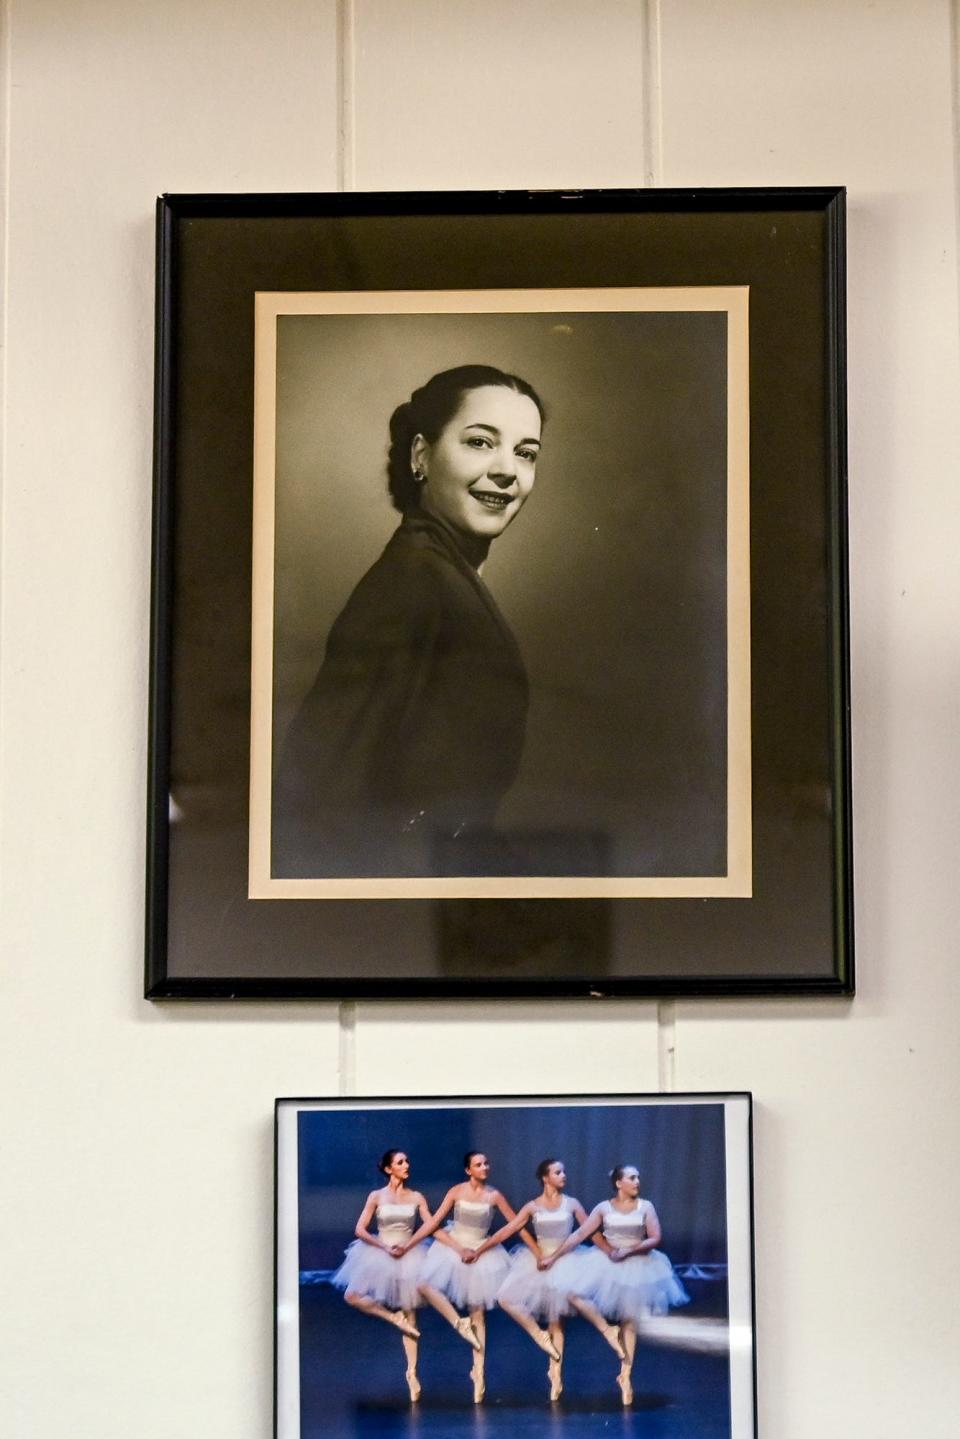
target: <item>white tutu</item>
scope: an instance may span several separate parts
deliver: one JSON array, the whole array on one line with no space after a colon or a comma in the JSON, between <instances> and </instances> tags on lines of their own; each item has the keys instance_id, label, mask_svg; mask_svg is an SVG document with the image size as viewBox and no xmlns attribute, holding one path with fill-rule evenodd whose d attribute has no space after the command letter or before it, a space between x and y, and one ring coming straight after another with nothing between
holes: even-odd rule
<instances>
[{"instance_id":1,"label":"white tutu","mask_svg":"<svg viewBox=\"0 0 960 1439\"><path fill-rule=\"evenodd\" d=\"M510 1270L510 1263L501 1245L488 1250L472 1263L464 1263L454 1249L440 1241L431 1245L424 1264L420 1281L443 1292L455 1307L468 1310L481 1307L489 1310L494 1307L501 1287Z\"/></svg>"},{"instance_id":2,"label":"white tutu","mask_svg":"<svg viewBox=\"0 0 960 1439\"><path fill-rule=\"evenodd\" d=\"M689 1298L666 1255L656 1249L615 1263L600 1249L594 1248L586 1256L583 1266L580 1296L592 1302L608 1319L616 1321L640 1321L649 1316L666 1314L670 1307L689 1303Z\"/></svg>"},{"instance_id":3,"label":"white tutu","mask_svg":"<svg viewBox=\"0 0 960 1439\"><path fill-rule=\"evenodd\" d=\"M538 1269L536 1256L524 1244L514 1249L510 1255L511 1269L499 1292L498 1298L548 1325L573 1312L569 1299L570 1294L579 1295L583 1289L590 1252L587 1246L581 1246L564 1255L547 1270Z\"/></svg>"},{"instance_id":4,"label":"white tutu","mask_svg":"<svg viewBox=\"0 0 960 1439\"><path fill-rule=\"evenodd\" d=\"M429 1254L421 1243L398 1259L385 1251L360 1240L355 1240L347 1248L343 1262L331 1277L330 1282L337 1287L377 1301L391 1309L409 1310L421 1305L423 1301L418 1290Z\"/></svg>"}]
</instances>

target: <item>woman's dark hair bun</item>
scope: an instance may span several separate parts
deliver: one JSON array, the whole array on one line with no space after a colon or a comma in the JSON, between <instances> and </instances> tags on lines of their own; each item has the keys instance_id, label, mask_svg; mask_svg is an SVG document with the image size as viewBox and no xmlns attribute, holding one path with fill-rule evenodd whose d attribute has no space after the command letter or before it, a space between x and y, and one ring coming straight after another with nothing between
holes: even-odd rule
<instances>
[{"instance_id":1,"label":"woman's dark hair bun","mask_svg":"<svg viewBox=\"0 0 960 1439\"><path fill-rule=\"evenodd\" d=\"M533 387L523 379L491 366L473 364L459 366L436 374L393 411L390 421L390 443L387 466L388 489L394 507L403 514L419 507L419 484L414 480L411 465L411 448L415 437L420 433L432 445L457 411L465 393L484 386L499 386L510 389L531 399L545 422L546 416L544 405Z\"/></svg>"},{"instance_id":2,"label":"woman's dark hair bun","mask_svg":"<svg viewBox=\"0 0 960 1439\"><path fill-rule=\"evenodd\" d=\"M397 1148L392 1148L385 1151L378 1162L377 1166L381 1173L387 1174L392 1163L396 1155L405 1152L401 1149Z\"/></svg>"},{"instance_id":3,"label":"woman's dark hair bun","mask_svg":"<svg viewBox=\"0 0 960 1439\"><path fill-rule=\"evenodd\" d=\"M546 1158L539 1163L536 1169L536 1178L542 1182L546 1177L551 1167L559 1161L555 1158Z\"/></svg>"}]
</instances>

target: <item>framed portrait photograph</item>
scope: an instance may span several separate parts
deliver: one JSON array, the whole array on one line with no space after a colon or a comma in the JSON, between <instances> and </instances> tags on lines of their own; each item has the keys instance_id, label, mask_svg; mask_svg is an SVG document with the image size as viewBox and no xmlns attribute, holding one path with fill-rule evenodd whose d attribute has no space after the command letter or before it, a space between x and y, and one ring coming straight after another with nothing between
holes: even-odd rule
<instances>
[{"instance_id":1,"label":"framed portrait photograph","mask_svg":"<svg viewBox=\"0 0 960 1439\"><path fill-rule=\"evenodd\" d=\"M446 1439L473 1434L573 1439L609 1432L681 1439L756 1439L756 1409L750 1095L734 1094L448 1099L281 1099L276 1106L276 1258L275 1439L358 1439L365 1435Z\"/></svg>"},{"instance_id":2,"label":"framed portrait photograph","mask_svg":"<svg viewBox=\"0 0 960 1439\"><path fill-rule=\"evenodd\" d=\"M147 995L375 995L852 992L852 961L843 355L843 191L827 190L312 196L172 196L159 201L157 400L147 944Z\"/></svg>"}]
</instances>

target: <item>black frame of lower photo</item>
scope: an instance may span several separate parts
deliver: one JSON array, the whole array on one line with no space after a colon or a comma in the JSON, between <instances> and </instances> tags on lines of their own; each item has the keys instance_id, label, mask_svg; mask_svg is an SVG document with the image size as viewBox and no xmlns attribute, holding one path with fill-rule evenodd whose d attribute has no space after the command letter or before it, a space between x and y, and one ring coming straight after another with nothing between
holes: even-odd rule
<instances>
[{"instance_id":1,"label":"black frame of lower photo","mask_svg":"<svg viewBox=\"0 0 960 1439\"><path fill-rule=\"evenodd\" d=\"M337 1439L525 1435L539 1439L582 1439L608 1428L640 1437L654 1419L662 1438L755 1439L757 1428L751 1095L733 1092L713 1094L384 1099L278 1099L275 1114L275 1439Z\"/></svg>"},{"instance_id":2,"label":"black frame of lower photo","mask_svg":"<svg viewBox=\"0 0 960 1439\"><path fill-rule=\"evenodd\" d=\"M852 994L854 986L846 508L844 190L842 188L165 196L158 202L155 456L145 991L149 998Z\"/></svg>"}]
</instances>

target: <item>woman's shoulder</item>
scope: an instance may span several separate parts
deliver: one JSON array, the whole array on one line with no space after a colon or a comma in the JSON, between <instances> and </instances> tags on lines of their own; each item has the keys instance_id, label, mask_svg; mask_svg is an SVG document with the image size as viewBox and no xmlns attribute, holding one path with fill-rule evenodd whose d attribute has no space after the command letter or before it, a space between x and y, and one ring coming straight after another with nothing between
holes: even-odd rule
<instances>
[{"instance_id":1,"label":"woman's shoulder","mask_svg":"<svg viewBox=\"0 0 960 1439\"><path fill-rule=\"evenodd\" d=\"M355 587L354 596L401 583L406 591L415 592L419 591L428 592L445 583L452 567L440 552L418 544L416 535L411 536L402 526L394 534L378 558L370 567Z\"/></svg>"},{"instance_id":2,"label":"woman's shoulder","mask_svg":"<svg viewBox=\"0 0 960 1439\"><path fill-rule=\"evenodd\" d=\"M438 552L417 543L401 525L378 559L372 564L353 589L338 621L340 629L364 629L373 624L379 631L383 625L402 627L411 624L420 625L426 615L443 611L451 586L460 583L452 565Z\"/></svg>"}]
</instances>

